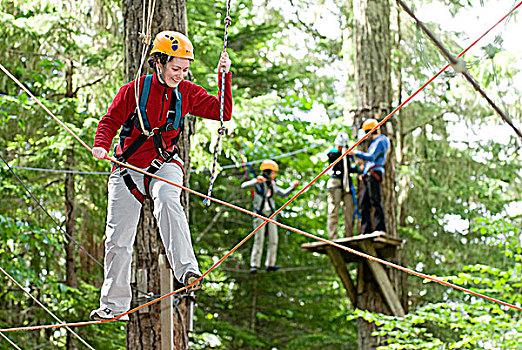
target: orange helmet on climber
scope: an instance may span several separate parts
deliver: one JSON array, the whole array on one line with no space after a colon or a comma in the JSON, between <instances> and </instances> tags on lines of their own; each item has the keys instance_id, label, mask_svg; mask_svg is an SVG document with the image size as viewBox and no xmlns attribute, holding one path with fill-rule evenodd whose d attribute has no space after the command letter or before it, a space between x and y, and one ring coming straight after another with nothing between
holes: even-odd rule
<instances>
[{"instance_id":1,"label":"orange helmet on climber","mask_svg":"<svg viewBox=\"0 0 522 350\"><path fill-rule=\"evenodd\" d=\"M367 132L369 131L378 125L378 121L375 119L371 118L366 120L365 120L362 125L362 129Z\"/></svg>"},{"instance_id":2,"label":"orange helmet on climber","mask_svg":"<svg viewBox=\"0 0 522 350\"><path fill-rule=\"evenodd\" d=\"M275 161L267 159L262 162L260 166L260 170L262 171L266 170L279 171L279 167L277 163Z\"/></svg>"},{"instance_id":3,"label":"orange helmet on climber","mask_svg":"<svg viewBox=\"0 0 522 350\"><path fill-rule=\"evenodd\" d=\"M188 37L181 33L174 31L163 31L157 34L152 45L150 54L159 53L163 53L167 55L172 57L185 58L190 60L194 60L193 46L191 42Z\"/></svg>"}]
</instances>

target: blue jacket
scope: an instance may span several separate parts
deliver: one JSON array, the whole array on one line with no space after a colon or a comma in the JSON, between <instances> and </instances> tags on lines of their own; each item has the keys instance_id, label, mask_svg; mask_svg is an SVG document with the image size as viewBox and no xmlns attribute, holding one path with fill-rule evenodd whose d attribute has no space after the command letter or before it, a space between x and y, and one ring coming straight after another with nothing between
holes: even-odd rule
<instances>
[{"instance_id":1,"label":"blue jacket","mask_svg":"<svg viewBox=\"0 0 522 350\"><path fill-rule=\"evenodd\" d=\"M366 161L365 166L363 171L363 175L366 175L371 169L384 172L384 164L385 166L387 152L390 147L390 141L388 137L382 134L373 140L368 149L368 152L362 152L358 150L355 151L355 156L360 158Z\"/></svg>"}]
</instances>

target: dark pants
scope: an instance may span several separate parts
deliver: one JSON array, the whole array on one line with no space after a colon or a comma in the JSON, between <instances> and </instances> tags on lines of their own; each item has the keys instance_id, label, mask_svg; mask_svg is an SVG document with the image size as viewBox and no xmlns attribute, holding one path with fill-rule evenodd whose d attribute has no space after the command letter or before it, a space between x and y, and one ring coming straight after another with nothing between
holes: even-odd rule
<instances>
[{"instance_id":1,"label":"dark pants","mask_svg":"<svg viewBox=\"0 0 522 350\"><path fill-rule=\"evenodd\" d=\"M364 187L360 196L361 200L360 206L361 210L361 230L363 234L371 233L375 231L382 231L386 232L385 217L383 207L381 201L381 184L383 177L382 172L378 171L375 174L371 173L364 177ZM374 211L373 215L374 221L372 226L372 207Z\"/></svg>"}]
</instances>

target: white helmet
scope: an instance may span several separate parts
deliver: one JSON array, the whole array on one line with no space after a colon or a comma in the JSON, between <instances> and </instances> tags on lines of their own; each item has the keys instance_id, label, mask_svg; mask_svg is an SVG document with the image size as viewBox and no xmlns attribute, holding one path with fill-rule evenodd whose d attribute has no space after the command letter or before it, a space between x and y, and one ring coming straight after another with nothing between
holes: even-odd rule
<instances>
[{"instance_id":1,"label":"white helmet","mask_svg":"<svg viewBox=\"0 0 522 350\"><path fill-rule=\"evenodd\" d=\"M349 138L348 134L344 132L339 132L335 140L334 144L337 146L343 147L347 147L348 146Z\"/></svg>"}]
</instances>

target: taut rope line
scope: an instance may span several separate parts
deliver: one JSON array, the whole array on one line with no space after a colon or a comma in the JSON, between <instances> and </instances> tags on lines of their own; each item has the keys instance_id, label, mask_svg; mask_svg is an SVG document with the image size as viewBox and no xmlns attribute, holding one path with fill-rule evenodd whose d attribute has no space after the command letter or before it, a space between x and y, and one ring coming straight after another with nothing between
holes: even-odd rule
<instances>
[{"instance_id":1,"label":"taut rope line","mask_svg":"<svg viewBox=\"0 0 522 350\"><path fill-rule=\"evenodd\" d=\"M210 197L212 195L213 185L215 180L217 176L217 164L218 156L220 152L220 148L221 140L225 132L225 129L223 121L224 109L225 80L225 69L223 69L221 73L221 84L220 105L220 127L218 131L218 138L216 142L215 150L210 182L209 183L209 187L207 195ZM228 40L228 29L231 24L230 9L230 0L227 0L227 14L224 21L225 23L225 29L223 51L221 52L226 52ZM202 202L209 207L210 201L206 199Z\"/></svg>"}]
</instances>

